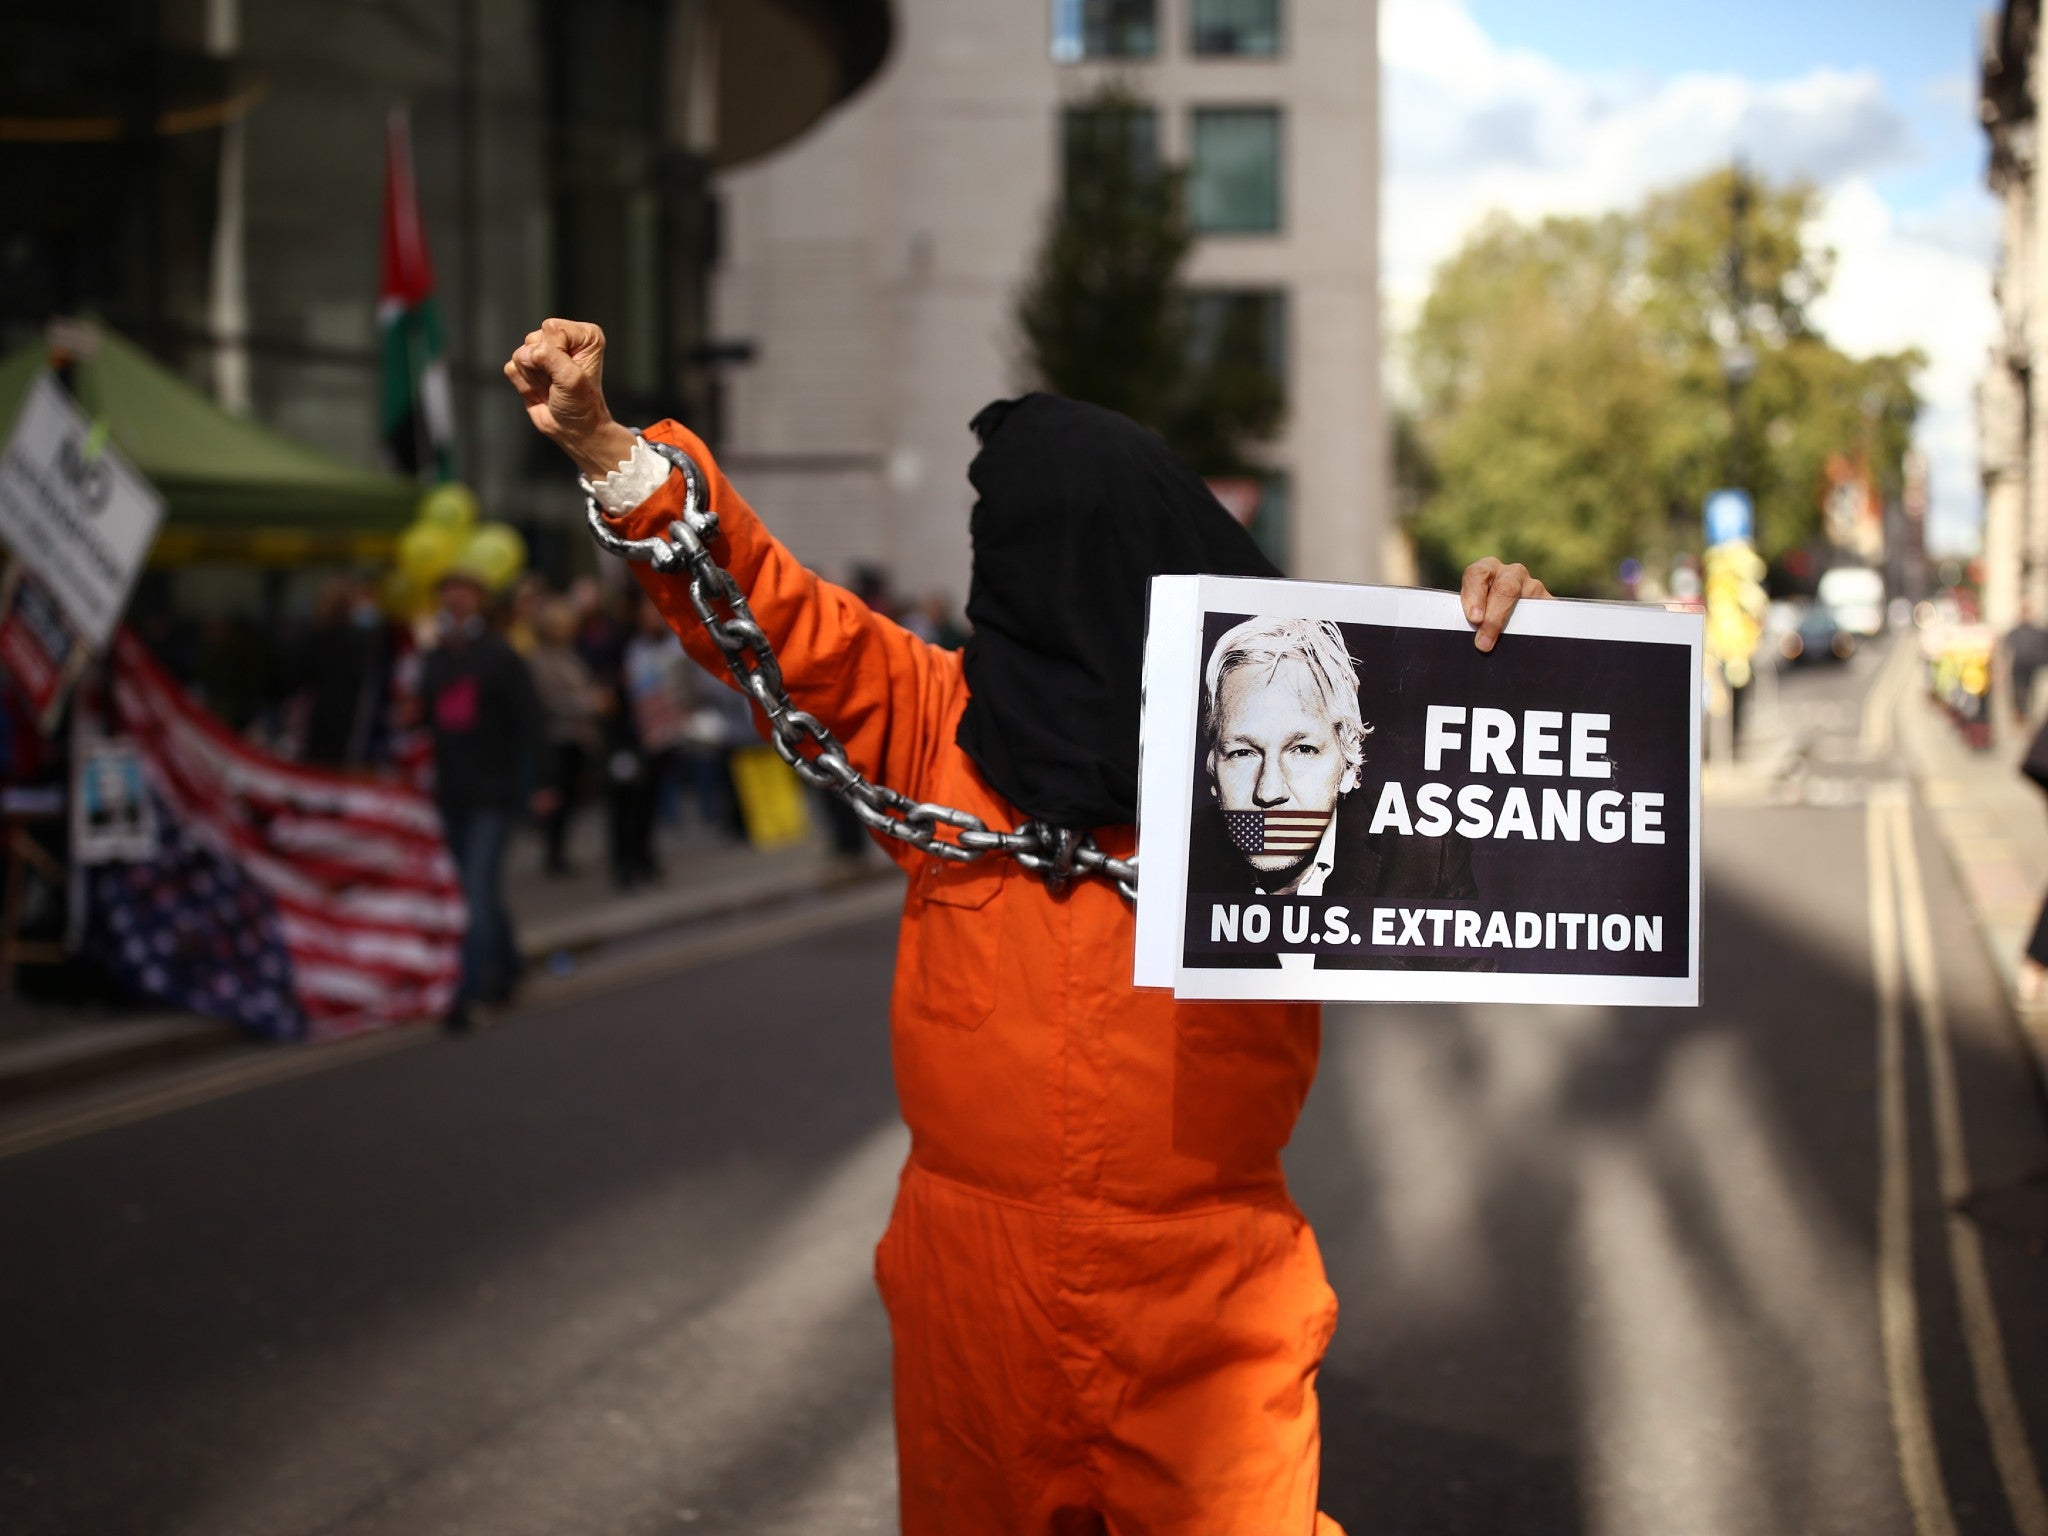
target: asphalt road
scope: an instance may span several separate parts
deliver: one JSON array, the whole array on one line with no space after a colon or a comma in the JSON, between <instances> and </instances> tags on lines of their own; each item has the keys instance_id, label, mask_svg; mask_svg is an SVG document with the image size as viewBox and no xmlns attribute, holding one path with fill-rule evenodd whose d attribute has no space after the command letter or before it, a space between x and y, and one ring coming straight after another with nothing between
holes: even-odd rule
<instances>
[{"instance_id":1,"label":"asphalt road","mask_svg":"<svg viewBox=\"0 0 2048 1536\"><path fill-rule=\"evenodd\" d=\"M894 1528L886 1336L869 1269L905 1141L893 1115L884 1016L892 925L814 915L789 928L624 957L608 991L590 980L480 1036L364 1054L286 1081L171 1076L0 1157L0 1530L12 1536L463 1536L836 1533ZM2048 1532L2037 1470L2048 1461L2048 1121L1947 868L1866 725L1862 702L1880 675L1870 660L1788 679L1783 707L1807 743L1803 804L1716 804L1708 816L1707 1004L1698 1011L1383 1007L1330 1010L1324 1068L1288 1161L1298 1200L1314 1219L1344 1312L1325 1374L1325 1506L1355 1535L1934 1536Z\"/></svg>"}]
</instances>

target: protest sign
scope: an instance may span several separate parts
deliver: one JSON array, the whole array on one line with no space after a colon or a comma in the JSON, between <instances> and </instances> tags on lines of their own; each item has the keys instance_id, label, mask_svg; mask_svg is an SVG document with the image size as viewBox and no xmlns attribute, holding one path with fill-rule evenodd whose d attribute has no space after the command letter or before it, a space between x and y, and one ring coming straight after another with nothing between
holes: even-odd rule
<instances>
[{"instance_id":1,"label":"protest sign","mask_svg":"<svg viewBox=\"0 0 2048 1536\"><path fill-rule=\"evenodd\" d=\"M94 651L105 650L163 517L163 502L152 487L100 435L52 374L45 369L32 383L0 459L0 537L19 562L46 583L68 620Z\"/></svg>"},{"instance_id":2,"label":"protest sign","mask_svg":"<svg viewBox=\"0 0 2048 1536\"><path fill-rule=\"evenodd\" d=\"M16 687L31 716L46 734L54 728L62 702L90 656L84 642L70 625L51 591L17 562L0 582L0 666Z\"/></svg>"},{"instance_id":3,"label":"protest sign","mask_svg":"<svg viewBox=\"0 0 2048 1536\"><path fill-rule=\"evenodd\" d=\"M1480 652L1452 593L1216 577L1164 577L1153 580L1145 667L1136 984L1172 987L1178 997L1696 1005L1699 979L1699 616L1626 604L1524 601L1494 651Z\"/></svg>"},{"instance_id":4,"label":"protest sign","mask_svg":"<svg viewBox=\"0 0 2048 1536\"><path fill-rule=\"evenodd\" d=\"M133 742L119 739L98 741L78 751L74 767L72 853L75 862L81 865L142 860L154 857L159 849L154 805L148 791L141 755Z\"/></svg>"}]
</instances>

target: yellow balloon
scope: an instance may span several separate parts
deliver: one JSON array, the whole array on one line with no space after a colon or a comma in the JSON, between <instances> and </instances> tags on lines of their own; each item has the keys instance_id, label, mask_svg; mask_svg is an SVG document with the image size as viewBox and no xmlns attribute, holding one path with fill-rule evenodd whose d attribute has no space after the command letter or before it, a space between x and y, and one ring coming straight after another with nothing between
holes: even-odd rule
<instances>
[{"instance_id":1,"label":"yellow balloon","mask_svg":"<svg viewBox=\"0 0 2048 1536\"><path fill-rule=\"evenodd\" d=\"M415 522L400 535L396 550L397 569L420 591L430 590L455 561L462 547L459 537L447 528L423 522Z\"/></svg>"},{"instance_id":2,"label":"yellow balloon","mask_svg":"<svg viewBox=\"0 0 2048 1536\"><path fill-rule=\"evenodd\" d=\"M511 583L525 566L526 554L523 540L514 528L502 523L486 523L477 527L467 538L456 561L457 568L475 574L492 591L499 590Z\"/></svg>"},{"instance_id":3,"label":"yellow balloon","mask_svg":"<svg viewBox=\"0 0 2048 1536\"><path fill-rule=\"evenodd\" d=\"M458 537L466 533L476 524L480 510L477 496L465 485L452 481L433 486L418 502L416 524L444 528Z\"/></svg>"}]
</instances>

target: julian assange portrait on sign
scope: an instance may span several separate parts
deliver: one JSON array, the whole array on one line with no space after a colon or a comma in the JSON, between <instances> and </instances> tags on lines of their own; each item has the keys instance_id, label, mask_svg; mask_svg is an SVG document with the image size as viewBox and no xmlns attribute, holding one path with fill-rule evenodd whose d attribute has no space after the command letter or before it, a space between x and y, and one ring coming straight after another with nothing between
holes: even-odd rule
<instances>
[{"instance_id":1,"label":"julian assange portrait on sign","mask_svg":"<svg viewBox=\"0 0 2048 1536\"><path fill-rule=\"evenodd\" d=\"M1206 661L1202 680L1200 764L1208 795L1196 797L1190 838L1188 889L1203 894L1288 896L1350 902L1360 911L1382 898L1469 900L1477 896L1467 840L1456 836L1370 834L1373 776L1367 746L1373 727L1361 717L1358 670L1337 624L1327 620L1253 616L1220 635ZM1324 956L1322 963L1393 968L1397 958Z\"/></svg>"}]
</instances>

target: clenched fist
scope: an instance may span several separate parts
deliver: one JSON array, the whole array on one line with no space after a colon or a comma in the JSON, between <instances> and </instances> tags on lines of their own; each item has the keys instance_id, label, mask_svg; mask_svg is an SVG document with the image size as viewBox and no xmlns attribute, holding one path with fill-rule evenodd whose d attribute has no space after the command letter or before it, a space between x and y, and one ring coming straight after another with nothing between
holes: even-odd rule
<instances>
[{"instance_id":1,"label":"clenched fist","mask_svg":"<svg viewBox=\"0 0 2048 1536\"><path fill-rule=\"evenodd\" d=\"M603 331L594 324L550 317L524 339L503 368L506 378L514 385L536 429L559 444L583 473L595 477L609 472L633 452L634 434L611 418L602 390Z\"/></svg>"}]
</instances>

